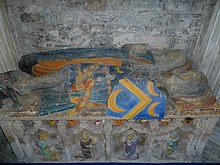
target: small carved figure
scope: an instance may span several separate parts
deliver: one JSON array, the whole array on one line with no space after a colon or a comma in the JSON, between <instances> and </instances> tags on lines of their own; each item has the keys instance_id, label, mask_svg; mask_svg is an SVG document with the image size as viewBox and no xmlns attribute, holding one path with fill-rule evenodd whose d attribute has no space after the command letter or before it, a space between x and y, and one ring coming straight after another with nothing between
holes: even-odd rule
<instances>
[{"instance_id":1,"label":"small carved figure","mask_svg":"<svg viewBox=\"0 0 220 165\"><path fill-rule=\"evenodd\" d=\"M174 130L170 132L169 139L167 140L166 147L164 152L164 156L167 157L168 157L174 153L175 149L178 144L179 137L176 131Z\"/></svg>"},{"instance_id":2,"label":"small carved figure","mask_svg":"<svg viewBox=\"0 0 220 165\"><path fill-rule=\"evenodd\" d=\"M58 152L55 146L52 142L47 133L43 131L40 131L38 135L39 142L38 143L38 144L40 148L42 153L47 160L58 160L60 159L60 155L59 157Z\"/></svg>"},{"instance_id":3,"label":"small carved figure","mask_svg":"<svg viewBox=\"0 0 220 165\"><path fill-rule=\"evenodd\" d=\"M137 136L136 136L134 131L130 130L126 133L125 137L122 138L124 139L122 139L125 144L125 148L123 153L123 157L127 159L130 159L135 160L139 158L139 155L136 150L137 144Z\"/></svg>"},{"instance_id":4,"label":"small carved figure","mask_svg":"<svg viewBox=\"0 0 220 165\"><path fill-rule=\"evenodd\" d=\"M79 158L81 160L87 159L91 159L95 157L95 155L93 149L93 148L96 143L96 139L92 136L90 135L86 132L82 132L80 143L81 149L82 154L80 155L76 155L76 158Z\"/></svg>"},{"instance_id":5,"label":"small carved figure","mask_svg":"<svg viewBox=\"0 0 220 165\"><path fill-rule=\"evenodd\" d=\"M167 136L169 137L164 137L164 139L163 140L159 140L154 147L153 152L153 154L156 158L161 159L170 159L173 153L174 153L177 146L178 145L179 137L178 132L177 134L176 130L172 130L174 131L171 131L169 135Z\"/></svg>"}]
</instances>

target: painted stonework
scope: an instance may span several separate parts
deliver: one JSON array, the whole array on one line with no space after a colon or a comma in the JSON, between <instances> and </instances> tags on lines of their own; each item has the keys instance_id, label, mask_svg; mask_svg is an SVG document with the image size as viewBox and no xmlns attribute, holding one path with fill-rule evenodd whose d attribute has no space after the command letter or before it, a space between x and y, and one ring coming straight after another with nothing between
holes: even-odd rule
<instances>
[{"instance_id":1,"label":"painted stonework","mask_svg":"<svg viewBox=\"0 0 220 165\"><path fill-rule=\"evenodd\" d=\"M102 116L114 116L119 118L139 120L140 119L160 119L164 117L166 109L170 108L176 111L183 109L212 107L216 103L216 99L212 95L206 78L202 73L192 69L191 64L182 50L172 50L168 51L158 50L153 53L148 49L147 45L141 44L128 45L123 45L122 49L110 48L79 48L28 54L23 56L20 61L19 66L22 70L36 76L28 79L17 81L13 84L13 89L23 94L38 89L44 89L40 97L41 101L39 115L45 115L65 111L68 116L76 116L89 114L92 115L95 110ZM106 114L105 107L109 107ZM29 61L36 61L33 63Z\"/></svg>"},{"instance_id":2,"label":"painted stonework","mask_svg":"<svg viewBox=\"0 0 220 165\"><path fill-rule=\"evenodd\" d=\"M167 162L177 161L179 162L194 161L198 159L213 128L220 114L220 108L211 92L207 78L200 72L193 69L183 50L172 50L168 51L160 50L150 51L146 45L127 44L122 49L110 48L81 48L29 54L22 57L19 65L22 70L27 72L20 75L11 85L23 108L16 112L10 99L4 100L5 106L0 112L1 126L19 160L26 162L77 162L81 161L90 162Z\"/></svg>"}]
</instances>

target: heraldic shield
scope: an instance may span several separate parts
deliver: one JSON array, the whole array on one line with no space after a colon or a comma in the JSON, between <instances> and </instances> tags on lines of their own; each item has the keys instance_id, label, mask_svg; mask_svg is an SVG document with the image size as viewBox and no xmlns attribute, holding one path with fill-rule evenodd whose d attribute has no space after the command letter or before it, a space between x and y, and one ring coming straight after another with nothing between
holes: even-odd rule
<instances>
[{"instance_id":1,"label":"heraldic shield","mask_svg":"<svg viewBox=\"0 0 220 165\"><path fill-rule=\"evenodd\" d=\"M114 86L113 90L108 99L108 110L106 114L108 116L112 116L129 120L134 119L132 120L153 119L160 119L164 117L166 109L166 96L159 90L157 88L152 81L149 81L145 79L139 79L123 78L125 79L120 79L118 85Z\"/></svg>"}]
</instances>

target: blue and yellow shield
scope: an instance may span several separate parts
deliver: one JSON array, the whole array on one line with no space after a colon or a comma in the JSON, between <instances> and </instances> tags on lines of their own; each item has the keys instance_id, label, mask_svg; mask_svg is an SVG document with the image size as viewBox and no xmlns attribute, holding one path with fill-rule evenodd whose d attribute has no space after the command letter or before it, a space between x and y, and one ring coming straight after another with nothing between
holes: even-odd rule
<instances>
[{"instance_id":1,"label":"blue and yellow shield","mask_svg":"<svg viewBox=\"0 0 220 165\"><path fill-rule=\"evenodd\" d=\"M120 79L118 85L114 86L113 90L108 99L108 110L106 115L111 116L113 116L129 120L132 119L136 120L145 119L159 119L163 118L166 110L166 96L160 91L157 88L152 81L148 81L144 79L135 79L137 80L125 78L124 79Z\"/></svg>"}]
</instances>

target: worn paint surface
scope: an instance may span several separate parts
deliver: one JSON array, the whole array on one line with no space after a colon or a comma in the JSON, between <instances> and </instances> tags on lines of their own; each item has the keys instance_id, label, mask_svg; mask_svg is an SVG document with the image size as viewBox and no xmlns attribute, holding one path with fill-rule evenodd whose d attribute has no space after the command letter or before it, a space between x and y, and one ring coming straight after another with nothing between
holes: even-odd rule
<instances>
[{"instance_id":1,"label":"worn paint surface","mask_svg":"<svg viewBox=\"0 0 220 165\"><path fill-rule=\"evenodd\" d=\"M107 115L127 119L127 120L132 119L138 120L139 119L159 119L163 118L166 110L166 96L156 88L152 81L148 81L144 79L140 80L136 80L128 78L124 78L124 79L119 80L119 84L114 86L113 90L108 99L108 110Z\"/></svg>"},{"instance_id":2,"label":"worn paint surface","mask_svg":"<svg viewBox=\"0 0 220 165\"><path fill-rule=\"evenodd\" d=\"M160 54L154 54L145 48L143 49L134 49L139 45L135 44L130 49L102 48L81 48L64 50L50 51L42 53L36 53L24 55L21 60L20 68L25 71L25 67L30 67L33 73L36 73L42 76L37 77L33 77L27 80L18 81L13 84L13 89L19 92L26 92L38 89L44 89L41 96L40 108L39 115L47 115L57 112L66 111L68 116L78 116L82 114L92 115L98 112L101 116L105 115L105 106L109 108L107 115L120 117L126 119L146 119L163 118L165 114L166 105L175 111L182 111L193 108L206 108L215 107L216 103L216 99L212 94L208 84L207 78L199 71L193 70L186 58L184 51L178 50L160 51ZM30 65L30 57L35 59L37 64ZM136 51L142 51L147 53L139 53ZM33 70L38 67L40 70ZM143 47L143 43L139 46ZM124 100L130 100L127 102Z\"/></svg>"}]
</instances>

